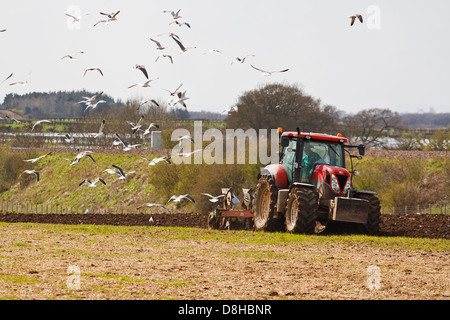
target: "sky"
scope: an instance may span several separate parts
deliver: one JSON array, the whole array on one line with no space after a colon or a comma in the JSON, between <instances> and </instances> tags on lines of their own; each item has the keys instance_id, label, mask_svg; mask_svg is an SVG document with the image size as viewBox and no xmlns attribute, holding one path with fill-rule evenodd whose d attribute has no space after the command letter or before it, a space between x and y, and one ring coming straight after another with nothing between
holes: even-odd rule
<instances>
[{"instance_id":1,"label":"sky","mask_svg":"<svg viewBox=\"0 0 450 320\"><path fill-rule=\"evenodd\" d=\"M308 94L349 114L371 108L386 108L398 112L450 112L450 43L448 39L450 2L446 0L369 0L315 0L229 0L225 1L197 0L138 0L128 1L106 0L39 0L2 0L0 4L0 31L0 56L0 103L8 93L18 93L82 90L101 91L121 101L151 99L166 102L170 93L182 84L181 90L186 90L188 110L220 112L235 105L240 95L269 83L280 83L299 86ZM144 65L152 81L149 88L128 86L147 81L142 72L131 68L136 64ZM117 21L93 25L106 17L99 12L110 13L119 11ZM177 25L168 11L179 11L182 17L177 21L189 23L190 27ZM183 53L168 33L177 34L185 47L192 47ZM349 15L362 14L364 23L357 21L351 27ZM155 39L170 48L160 52L150 38ZM267 71L290 70L265 76L250 65ZM83 17L79 23L73 23L66 13ZM165 58L156 59L161 53L173 56L173 64ZM74 60L60 58L83 50ZM84 74L86 69L96 67L102 69L104 76L93 70ZM242 64L234 59L252 54ZM9 85L15 82L26 81L26 85ZM13 77L4 81L11 72Z\"/></svg>"}]
</instances>

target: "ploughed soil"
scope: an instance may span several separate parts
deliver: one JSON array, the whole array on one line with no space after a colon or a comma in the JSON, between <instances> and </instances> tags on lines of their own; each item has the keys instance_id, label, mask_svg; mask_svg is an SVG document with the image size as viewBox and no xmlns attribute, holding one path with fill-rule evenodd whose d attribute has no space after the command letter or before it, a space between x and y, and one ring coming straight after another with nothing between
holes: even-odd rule
<instances>
[{"instance_id":1,"label":"ploughed soil","mask_svg":"<svg viewBox=\"0 0 450 320\"><path fill-rule=\"evenodd\" d=\"M71 225L82 224L105 225L132 226L163 226L184 227L207 228L207 220L208 214L187 213L169 214L59 214L27 214L5 213L0 213L0 222L11 222L71 224ZM394 236L450 239L450 215L442 214L419 214L395 215L382 214L381 220L379 236ZM336 232L336 229L331 227L323 233ZM232 224L232 228L236 225Z\"/></svg>"}]
</instances>

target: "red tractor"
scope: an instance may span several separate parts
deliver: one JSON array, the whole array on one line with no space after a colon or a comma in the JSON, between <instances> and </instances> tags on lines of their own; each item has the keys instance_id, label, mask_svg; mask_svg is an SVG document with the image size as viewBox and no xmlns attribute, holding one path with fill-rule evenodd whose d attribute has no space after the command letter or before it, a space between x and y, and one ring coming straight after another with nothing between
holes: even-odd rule
<instances>
[{"instance_id":1,"label":"red tractor","mask_svg":"<svg viewBox=\"0 0 450 320\"><path fill-rule=\"evenodd\" d=\"M360 159L365 153L364 145L348 145L348 139L340 135L336 136L318 133L302 132L297 128L297 132L285 132L280 135L280 143L281 147L279 163L269 165L262 169L258 177L258 183L254 193L246 193L243 204L244 210L233 210L231 190L225 188L224 207L211 213L208 222L210 227L214 228L229 227L231 222L239 218L247 219L246 226L250 225L247 220L251 219L254 230L273 231L283 230L292 233L316 234L322 232L330 222L338 222L346 226L354 227L367 234L378 234L380 219L380 202L373 191L355 190L352 185L352 177L354 173L352 159L356 158ZM346 169L346 152L350 158L351 170ZM347 150L351 148L358 148L359 155L353 155Z\"/></svg>"}]
</instances>

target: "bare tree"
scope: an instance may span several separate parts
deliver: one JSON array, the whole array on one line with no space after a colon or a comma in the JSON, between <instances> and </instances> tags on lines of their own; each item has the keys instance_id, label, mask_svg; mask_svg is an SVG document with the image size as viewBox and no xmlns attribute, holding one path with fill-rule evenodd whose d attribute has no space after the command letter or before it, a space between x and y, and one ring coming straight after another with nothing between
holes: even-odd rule
<instances>
[{"instance_id":1,"label":"bare tree","mask_svg":"<svg viewBox=\"0 0 450 320\"><path fill-rule=\"evenodd\" d=\"M238 98L236 105L230 111L226 120L227 127L232 128L240 128L245 129L252 128L256 130L261 129L274 129L281 126L285 130L294 130L298 127L305 131L326 132L336 129L337 123L336 109L331 106L321 106L320 100L314 98L304 93L302 89L297 85L273 84L269 84L247 92Z\"/></svg>"},{"instance_id":2,"label":"bare tree","mask_svg":"<svg viewBox=\"0 0 450 320\"><path fill-rule=\"evenodd\" d=\"M348 128L346 135L352 139L356 139L365 144L376 146L382 146L383 142L382 137L386 136L389 130L398 128L400 124L400 118L397 112L393 112L388 109L373 108L360 111L356 115L347 117L343 122L347 124Z\"/></svg>"}]
</instances>

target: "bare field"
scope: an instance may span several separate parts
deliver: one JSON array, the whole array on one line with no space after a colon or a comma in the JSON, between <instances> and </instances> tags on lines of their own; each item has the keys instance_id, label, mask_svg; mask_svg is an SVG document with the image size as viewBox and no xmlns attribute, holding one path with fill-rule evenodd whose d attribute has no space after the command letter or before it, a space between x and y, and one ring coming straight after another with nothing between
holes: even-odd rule
<instances>
[{"instance_id":1,"label":"bare field","mask_svg":"<svg viewBox=\"0 0 450 320\"><path fill-rule=\"evenodd\" d=\"M15 223L0 223L0 298L8 299L68 300L112 299L133 300L179 299L186 300L209 299L215 300L230 299L268 300L289 299L319 299L358 300L362 299L445 300L450 299L450 241L445 239L351 236L311 236L245 231L222 231L197 228L172 228L148 226L105 226Z\"/></svg>"}]
</instances>

